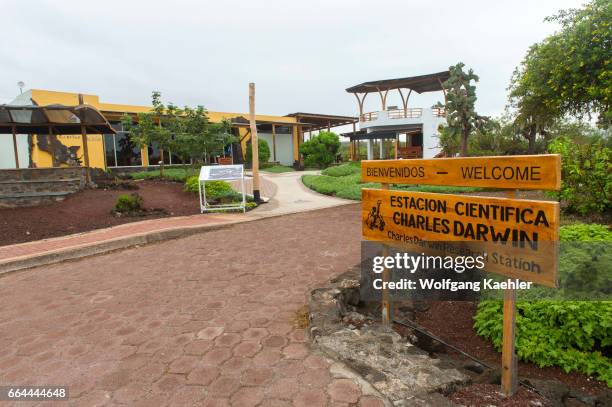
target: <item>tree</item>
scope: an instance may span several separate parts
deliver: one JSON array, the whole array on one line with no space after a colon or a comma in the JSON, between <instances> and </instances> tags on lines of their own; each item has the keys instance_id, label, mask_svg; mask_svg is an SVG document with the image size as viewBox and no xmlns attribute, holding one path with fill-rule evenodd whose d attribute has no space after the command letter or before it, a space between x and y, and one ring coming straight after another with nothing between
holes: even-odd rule
<instances>
[{"instance_id":1,"label":"tree","mask_svg":"<svg viewBox=\"0 0 612 407\"><path fill-rule=\"evenodd\" d=\"M445 139L448 145L460 138L461 156L468 156L468 139L471 133L475 130L482 127L486 121L486 117L478 115L475 110L475 103L477 99L474 85L472 85L472 81L477 82L479 79L470 68L467 73L462 70L465 64L460 62L457 65L449 67L450 77L443 85L446 91L446 105L438 103L437 107L443 107L446 111L448 125L442 129L441 139L443 143ZM447 154L452 153L447 150Z\"/></svg>"},{"instance_id":2,"label":"tree","mask_svg":"<svg viewBox=\"0 0 612 407\"><path fill-rule=\"evenodd\" d=\"M544 20L558 22L561 26L561 30L531 47L513 77L511 88L511 96L518 105L519 114L523 116L519 121L525 123L528 118L540 130L550 123L550 118L560 118L569 115L581 118L595 114L599 116L598 124L607 129L612 122L612 113L610 109L612 97L612 71L610 67L610 50L612 46L612 4L609 0L594 0L580 9L565 10Z\"/></svg>"},{"instance_id":3,"label":"tree","mask_svg":"<svg viewBox=\"0 0 612 407\"><path fill-rule=\"evenodd\" d=\"M263 138L258 138L258 156L261 167L261 163L267 163L269 160L271 155L269 146L266 140L262 139ZM252 163L252 143L247 144L246 157L246 163Z\"/></svg>"},{"instance_id":4,"label":"tree","mask_svg":"<svg viewBox=\"0 0 612 407\"><path fill-rule=\"evenodd\" d=\"M125 130L130 132L130 137L139 148L144 148L151 144L156 144L160 150L161 159L160 164L160 176L163 177L163 173L164 165L163 161L164 151L168 151L173 144L172 131L169 129L174 126L175 114L170 115L170 120L166 115L166 108L161 102L161 92L153 91L152 96L153 112L142 113L138 113L137 118L137 123L135 126L131 117L125 113L122 119L123 125Z\"/></svg>"},{"instance_id":5,"label":"tree","mask_svg":"<svg viewBox=\"0 0 612 407\"><path fill-rule=\"evenodd\" d=\"M225 146L231 142L235 141L235 137L230 133L231 125L226 119L219 123L210 123L206 110L202 105L195 108L186 107L181 110L181 115L178 120L179 125L175 134L175 150L185 162L191 160L195 163L200 162L208 163L211 154L222 153Z\"/></svg>"},{"instance_id":6,"label":"tree","mask_svg":"<svg viewBox=\"0 0 612 407\"><path fill-rule=\"evenodd\" d=\"M324 168L328 166L334 162L337 156L341 144L338 135L332 132L322 131L299 146L300 153L304 156L304 161L306 166L314 166Z\"/></svg>"}]
</instances>

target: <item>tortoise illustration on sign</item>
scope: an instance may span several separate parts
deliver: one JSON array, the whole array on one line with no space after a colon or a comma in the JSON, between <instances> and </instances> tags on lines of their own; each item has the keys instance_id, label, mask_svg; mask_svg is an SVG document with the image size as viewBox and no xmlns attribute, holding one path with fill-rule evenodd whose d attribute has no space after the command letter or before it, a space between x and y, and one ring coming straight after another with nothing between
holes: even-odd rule
<instances>
[{"instance_id":1,"label":"tortoise illustration on sign","mask_svg":"<svg viewBox=\"0 0 612 407\"><path fill-rule=\"evenodd\" d=\"M385 227L385 222L383 218L380 213L381 200L377 200L377 205L372 207L371 211L368 214L365 220L366 226L372 230L378 229L383 232Z\"/></svg>"}]
</instances>

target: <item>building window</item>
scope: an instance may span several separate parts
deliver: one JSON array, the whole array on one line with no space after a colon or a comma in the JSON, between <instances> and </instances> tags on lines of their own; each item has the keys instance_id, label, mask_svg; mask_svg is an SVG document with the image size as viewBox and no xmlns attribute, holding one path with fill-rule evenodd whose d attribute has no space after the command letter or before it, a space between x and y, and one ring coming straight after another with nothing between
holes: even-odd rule
<instances>
[{"instance_id":1,"label":"building window","mask_svg":"<svg viewBox=\"0 0 612 407\"><path fill-rule=\"evenodd\" d=\"M115 134L105 134L104 139L106 162L107 167L136 166L141 166L142 162L141 149L130 139L129 132L123 131L121 123L111 123L111 126L118 132Z\"/></svg>"}]
</instances>

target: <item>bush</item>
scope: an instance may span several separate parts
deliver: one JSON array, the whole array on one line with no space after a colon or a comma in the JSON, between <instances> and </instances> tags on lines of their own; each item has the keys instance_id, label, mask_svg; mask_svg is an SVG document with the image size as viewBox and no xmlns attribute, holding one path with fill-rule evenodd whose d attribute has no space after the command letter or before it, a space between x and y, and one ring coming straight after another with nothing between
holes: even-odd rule
<instances>
[{"instance_id":1,"label":"bush","mask_svg":"<svg viewBox=\"0 0 612 407\"><path fill-rule=\"evenodd\" d=\"M583 215L595 212L604 212L610 209L610 196L612 192L612 167L611 163L612 151L604 145L603 140L598 138L580 143L571 140L565 137L560 137L549 144L549 152L560 154L562 158L562 184L560 192L553 194L559 199L567 203L566 211L575 212Z\"/></svg>"},{"instance_id":2,"label":"bush","mask_svg":"<svg viewBox=\"0 0 612 407\"><path fill-rule=\"evenodd\" d=\"M182 168L164 168L164 180L176 181L177 182L185 182L189 177L194 175L195 170L187 166ZM154 170L152 171L145 171L130 173L129 177L136 180L151 179L160 179L160 170Z\"/></svg>"},{"instance_id":3,"label":"bush","mask_svg":"<svg viewBox=\"0 0 612 407\"><path fill-rule=\"evenodd\" d=\"M131 194L125 194L119 196L115 206L114 210L119 213L127 213L138 212L143 209L143 200L141 196L135 192Z\"/></svg>"},{"instance_id":4,"label":"bush","mask_svg":"<svg viewBox=\"0 0 612 407\"><path fill-rule=\"evenodd\" d=\"M578 371L588 375L592 375L612 386L612 364L608 356L612 345L612 301L517 301L516 346L517 356L523 360L536 363L540 367L558 365L567 372ZM474 324L477 334L491 340L496 349L500 350L502 345L503 305L502 301L482 301L478 306ZM591 225L578 224L560 227L560 237L562 241L573 242L612 241L612 234L605 225ZM609 262L597 263L597 255L592 258L591 269L585 273L573 267L575 263L580 263L577 255L569 251L560 257L560 278L594 279L596 274L609 273Z\"/></svg>"},{"instance_id":5,"label":"bush","mask_svg":"<svg viewBox=\"0 0 612 407\"><path fill-rule=\"evenodd\" d=\"M258 150L259 162L260 166L264 165L269 162L270 156L271 156L270 149L266 140L258 138ZM246 163L252 164L252 143L248 143L246 153L246 159L245 157Z\"/></svg>"},{"instance_id":6,"label":"bush","mask_svg":"<svg viewBox=\"0 0 612 407\"><path fill-rule=\"evenodd\" d=\"M216 198L217 196L221 196L230 192L234 192L230 184L224 181L207 181L205 184L205 190L207 198ZM199 193L199 176L194 176L189 178L188 178L185 184L184 190L188 192Z\"/></svg>"},{"instance_id":7,"label":"bush","mask_svg":"<svg viewBox=\"0 0 612 407\"><path fill-rule=\"evenodd\" d=\"M321 132L307 141L300 145L299 149L301 154L304 156L304 163L306 167L314 167L325 168L334 162L338 153L341 144L338 135L332 132L322 131Z\"/></svg>"},{"instance_id":8,"label":"bush","mask_svg":"<svg viewBox=\"0 0 612 407\"><path fill-rule=\"evenodd\" d=\"M338 166L329 167L321 172L324 176L325 175L336 177L344 176L354 174L361 174L361 167L360 163L345 163L347 164L342 164Z\"/></svg>"}]
</instances>

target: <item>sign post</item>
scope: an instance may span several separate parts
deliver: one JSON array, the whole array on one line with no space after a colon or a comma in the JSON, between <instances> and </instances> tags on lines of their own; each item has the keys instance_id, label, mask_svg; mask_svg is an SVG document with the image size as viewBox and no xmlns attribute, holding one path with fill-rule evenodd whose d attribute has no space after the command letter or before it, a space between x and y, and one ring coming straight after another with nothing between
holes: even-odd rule
<instances>
[{"instance_id":1,"label":"sign post","mask_svg":"<svg viewBox=\"0 0 612 407\"><path fill-rule=\"evenodd\" d=\"M251 136L252 157L253 197L257 203L261 203L259 176L259 165L258 142L255 108L255 83L249 83L249 117Z\"/></svg>"},{"instance_id":2,"label":"sign post","mask_svg":"<svg viewBox=\"0 0 612 407\"><path fill-rule=\"evenodd\" d=\"M362 182L382 182L382 190L362 189L362 234L365 239L383 242L383 256L388 255L388 244L398 245L414 243L415 239L422 241L474 242L495 250L492 260L488 262L486 271L550 287L557 287L558 260L556 254L547 249L557 243L559 231L559 203L555 202L518 199L518 189L559 190L561 182L561 164L559 155L536 155L532 156L514 156L362 161ZM508 397L517 391L518 381L515 342L516 295L515 289L505 289L504 294L502 360L502 391ZM410 184L471 186L509 189L507 198L499 198L389 190L389 184ZM382 325L389 326L391 322L391 308L388 289L382 289ZM516 252L516 246L527 246L528 254L519 260L511 255ZM383 273L383 280L389 278L386 268Z\"/></svg>"}]
</instances>

